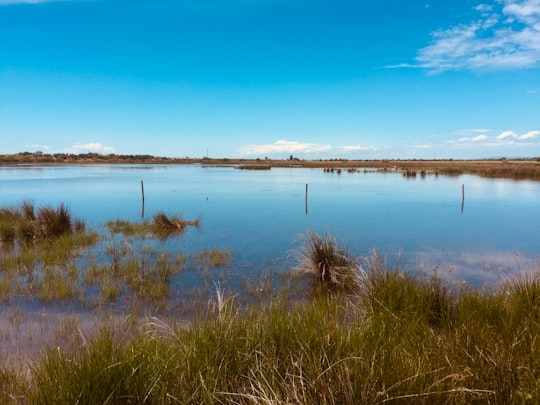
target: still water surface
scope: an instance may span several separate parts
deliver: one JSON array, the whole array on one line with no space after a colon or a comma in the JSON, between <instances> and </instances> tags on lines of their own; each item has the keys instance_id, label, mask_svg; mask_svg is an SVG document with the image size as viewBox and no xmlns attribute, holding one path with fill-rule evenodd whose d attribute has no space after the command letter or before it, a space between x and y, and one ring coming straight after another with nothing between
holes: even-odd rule
<instances>
[{"instance_id":1,"label":"still water surface","mask_svg":"<svg viewBox=\"0 0 540 405\"><path fill-rule=\"evenodd\" d=\"M75 217L84 219L89 226L99 227L108 220L121 219L140 221L142 215L141 181L145 182L145 219L160 211L173 215L180 215L187 220L201 218L201 229L191 229L179 238L168 242L169 248L191 252L207 249L232 249L237 262L254 271L277 261L286 266L294 262L295 253L302 247L307 230L330 233L355 256L367 256L374 249L391 262L412 270L430 272L435 269L454 279L477 285L497 282L501 277L516 272L533 270L540 258L540 182L491 179L465 175L455 177L430 175L408 179L398 172L325 173L322 169L285 168L266 171L238 170L233 167L205 167L197 165L95 165L87 166L0 167L0 206L11 206L26 200L34 202L36 206L66 204ZM462 184L465 190L465 199L462 207Z\"/></svg>"}]
</instances>

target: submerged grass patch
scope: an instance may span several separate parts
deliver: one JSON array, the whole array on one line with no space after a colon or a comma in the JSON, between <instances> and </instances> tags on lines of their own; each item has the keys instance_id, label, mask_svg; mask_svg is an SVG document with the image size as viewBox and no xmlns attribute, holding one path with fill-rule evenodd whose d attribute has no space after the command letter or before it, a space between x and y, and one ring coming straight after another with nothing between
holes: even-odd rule
<instances>
[{"instance_id":1,"label":"submerged grass patch","mask_svg":"<svg viewBox=\"0 0 540 405\"><path fill-rule=\"evenodd\" d=\"M151 221L138 222L134 222L123 220L108 221L106 224L108 229L111 234L116 234L121 233L127 236L144 236L148 234L161 239L165 239L174 234L181 234L187 226L199 227L201 221L199 218L194 220L184 220L179 216L169 216L163 212L159 212L154 215Z\"/></svg>"},{"instance_id":2,"label":"submerged grass patch","mask_svg":"<svg viewBox=\"0 0 540 405\"><path fill-rule=\"evenodd\" d=\"M232 250L209 249L211 250L200 251L197 255L197 265L201 268L213 268L226 267L234 256Z\"/></svg>"}]
</instances>

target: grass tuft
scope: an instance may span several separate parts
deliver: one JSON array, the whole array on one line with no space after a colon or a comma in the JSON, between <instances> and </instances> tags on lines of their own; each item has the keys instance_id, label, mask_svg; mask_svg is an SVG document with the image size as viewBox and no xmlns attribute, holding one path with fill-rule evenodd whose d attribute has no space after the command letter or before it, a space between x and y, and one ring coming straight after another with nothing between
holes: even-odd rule
<instances>
[{"instance_id":1,"label":"grass tuft","mask_svg":"<svg viewBox=\"0 0 540 405\"><path fill-rule=\"evenodd\" d=\"M333 290L337 290L353 292L358 291L360 284L360 279L361 269L357 260L352 258L346 250L338 246L334 237L328 234L320 235L314 232L308 231L307 240L303 251L300 256L300 261L297 267L301 272L309 274L321 283Z\"/></svg>"},{"instance_id":2,"label":"grass tuft","mask_svg":"<svg viewBox=\"0 0 540 405\"><path fill-rule=\"evenodd\" d=\"M40 207L36 221L36 225L38 230L38 234L44 239L55 239L64 234L69 234L73 232L71 215L65 204L60 204L57 208L45 207Z\"/></svg>"}]
</instances>

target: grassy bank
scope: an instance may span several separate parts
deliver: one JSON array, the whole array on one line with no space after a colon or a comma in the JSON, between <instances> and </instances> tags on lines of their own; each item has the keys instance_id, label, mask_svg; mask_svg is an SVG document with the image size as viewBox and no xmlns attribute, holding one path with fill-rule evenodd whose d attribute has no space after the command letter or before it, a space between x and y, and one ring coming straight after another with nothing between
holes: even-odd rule
<instances>
[{"instance_id":1,"label":"grassy bank","mask_svg":"<svg viewBox=\"0 0 540 405\"><path fill-rule=\"evenodd\" d=\"M75 323L65 328L58 344L28 364L5 366L0 370L0 403L54 404L59 403L103 404L108 403L188 404L215 403L245 404L256 403L279 404L479 403L502 404L540 402L540 272L509 281L493 291L479 291L448 283L436 277L425 278L389 267L376 255L356 260L329 235L308 234L304 252L286 285L273 291L263 300L241 300L248 291L231 295L217 283L210 300L191 304L197 309L188 326L177 317L164 321L151 317L141 324L128 317L124 322L104 322L95 336L85 336ZM212 260L209 253L200 256L202 261ZM302 288L300 295L290 293Z\"/></svg>"},{"instance_id":2,"label":"grassy bank","mask_svg":"<svg viewBox=\"0 0 540 405\"><path fill-rule=\"evenodd\" d=\"M32 365L30 374L23 375L14 368L0 371L0 385L4 394L2 402L46 404L61 403L193 403L268 403L335 404L382 403L537 403L540 399L540 320L540 278L536 277L508 283L496 292L455 291L436 279L422 280L400 272L381 268L376 260L371 260L372 265L365 275L361 292L353 296L330 294L322 289L308 301L292 303L282 299L261 306L241 308L221 290L200 318L187 328L150 319L137 333L128 335L121 329L105 328L94 338L69 348L55 347Z\"/></svg>"}]
</instances>

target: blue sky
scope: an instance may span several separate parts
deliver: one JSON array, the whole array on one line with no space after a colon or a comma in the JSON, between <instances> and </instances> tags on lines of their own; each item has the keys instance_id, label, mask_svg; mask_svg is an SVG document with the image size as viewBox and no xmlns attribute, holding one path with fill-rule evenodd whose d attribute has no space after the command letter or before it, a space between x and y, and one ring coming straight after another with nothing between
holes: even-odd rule
<instances>
[{"instance_id":1,"label":"blue sky","mask_svg":"<svg viewBox=\"0 0 540 405\"><path fill-rule=\"evenodd\" d=\"M407 0L66 0L0 0L0 154L28 151L87 153L147 154L176 157L280 157L370 159L375 158L467 158L540 156L540 0Z\"/></svg>"}]
</instances>

